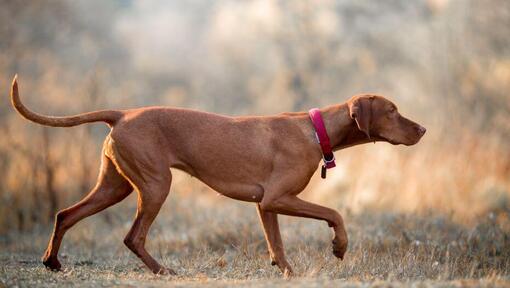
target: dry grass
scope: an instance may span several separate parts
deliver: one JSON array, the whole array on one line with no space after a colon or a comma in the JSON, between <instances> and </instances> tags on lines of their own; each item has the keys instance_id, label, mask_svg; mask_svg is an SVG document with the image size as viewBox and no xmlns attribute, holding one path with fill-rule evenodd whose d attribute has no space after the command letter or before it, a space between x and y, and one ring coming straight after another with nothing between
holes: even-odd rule
<instances>
[{"instance_id":1,"label":"dry grass","mask_svg":"<svg viewBox=\"0 0 510 288\"><path fill-rule=\"evenodd\" d=\"M61 274L47 271L39 261L49 235L49 226L21 234L11 233L1 237L3 248L0 257L0 281L9 286L36 286L61 287L66 285L93 286L111 285L145 287L176 285L181 286L197 286L203 284L218 286L237 284L243 286L265 286L272 284L279 286L371 286L406 286L413 283L428 286L504 286L510 284L510 212L508 208L479 217L474 226L465 226L436 215L413 216L404 214L375 214L345 215L351 243L345 261L338 261L331 253L330 239L332 232L328 231L327 225L316 221L283 217L281 224L287 254L297 273L293 280L283 281L277 268L270 266L262 233L253 205L196 194L185 196L175 193L169 200L150 233L148 247L155 257L178 272L178 277L154 276L123 246L122 240L131 225L130 214L134 213L134 197L112 209L110 225L101 217L96 216L79 224L67 234L60 255L65 269Z\"/></svg>"},{"instance_id":2,"label":"dry grass","mask_svg":"<svg viewBox=\"0 0 510 288\"><path fill-rule=\"evenodd\" d=\"M332 256L328 225L316 221L282 217L282 228L288 256L298 275L291 281L282 280L277 268L270 266L262 233L253 205L217 198L201 184L180 173L174 173L172 193L150 234L148 246L153 255L179 272L179 277L153 277L122 243L135 213L135 196L109 211L78 224L66 237L60 255L65 268L63 274L46 271L39 262L50 233L54 213L80 199L94 183L101 143L108 131L104 126L90 125L68 129L41 128L18 117L5 96L0 105L0 286L199 286L225 286L235 284L243 286L510 286L510 149L510 98L509 1L214 1L142 1L73 1L55 0L49 5L39 2L0 1L0 37L0 91L7 92L13 75L19 73L23 100L37 112L60 115L106 108L126 108L162 104L230 114L265 114L301 110L340 102L359 92L378 92L395 101L402 113L429 129L418 145L407 147L384 144L356 146L336 153L338 167L329 172L326 182L315 176L302 195L305 199L337 209L344 215L351 239L347 258L343 263Z\"/></svg>"}]
</instances>

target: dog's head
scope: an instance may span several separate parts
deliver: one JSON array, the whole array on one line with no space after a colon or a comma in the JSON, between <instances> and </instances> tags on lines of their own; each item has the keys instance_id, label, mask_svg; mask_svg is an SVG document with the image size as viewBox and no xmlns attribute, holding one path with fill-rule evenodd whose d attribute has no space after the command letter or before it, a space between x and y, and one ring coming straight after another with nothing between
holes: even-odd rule
<instances>
[{"instance_id":1,"label":"dog's head","mask_svg":"<svg viewBox=\"0 0 510 288\"><path fill-rule=\"evenodd\" d=\"M426 129L420 125L400 115L395 104L381 96L373 95L359 95L351 98L348 102L350 116L356 124L359 129L366 134L369 140L374 141L386 141L395 145L401 144L408 145L413 145L417 143L425 133Z\"/></svg>"}]
</instances>

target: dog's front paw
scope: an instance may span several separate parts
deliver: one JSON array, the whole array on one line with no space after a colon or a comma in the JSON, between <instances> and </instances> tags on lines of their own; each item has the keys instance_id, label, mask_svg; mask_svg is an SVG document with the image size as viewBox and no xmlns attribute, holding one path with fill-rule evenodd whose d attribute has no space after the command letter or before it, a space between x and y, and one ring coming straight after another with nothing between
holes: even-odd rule
<instances>
[{"instance_id":1,"label":"dog's front paw","mask_svg":"<svg viewBox=\"0 0 510 288\"><path fill-rule=\"evenodd\" d=\"M336 237L332 240L333 248L333 253L335 256L336 257L341 259L342 261L346 252L348 241L337 237Z\"/></svg>"},{"instance_id":2,"label":"dog's front paw","mask_svg":"<svg viewBox=\"0 0 510 288\"><path fill-rule=\"evenodd\" d=\"M276 264L280 270L282 272L285 279L289 279L293 275L293 271L290 265L286 260L284 257L277 259L275 259L272 255L271 257L271 262L270 260L271 265L275 266Z\"/></svg>"}]
</instances>

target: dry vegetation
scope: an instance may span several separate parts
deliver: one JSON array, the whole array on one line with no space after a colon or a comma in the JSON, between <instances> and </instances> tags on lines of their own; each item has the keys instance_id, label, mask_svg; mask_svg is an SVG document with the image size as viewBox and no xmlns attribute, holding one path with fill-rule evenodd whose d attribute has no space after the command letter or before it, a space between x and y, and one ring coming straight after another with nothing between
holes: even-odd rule
<instances>
[{"instance_id":1,"label":"dry vegetation","mask_svg":"<svg viewBox=\"0 0 510 288\"><path fill-rule=\"evenodd\" d=\"M23 233L11 233L2 244L0 278L6 285L30 286L34 285L57 286L68 284L88 286L105 285L157 286L206 284L217 286L236 283L248 286L266 286L270 283L286 286L300 284L304 286L341 285L345 286L380 285L401 285L418 282L428 285L464 286L469 285L503 286L509 284L508 274L510 270L510 222L507 211L483 215L474 226L464 226L435 214L416 216L393 213L367 213L360 215L345 214L351 241L347 259L341 262L331 254L330 233L327 225L310 220L301 220L285 217L281 224L289 259L296 269L296 279L288 282L282 280L278 269L270 265L263 236L253 204L241 203L205 195L195 199L174 192L150 233L149 249L164 263L179 272L177 277L152 275L121 243L130 225L130 215L134 213L136 200L132 196L118 207L113 208L111 225L97 216L80 223L68 234L61 253L65 270L61 273L48 272L38 261L41 250L45 245L49 231L45 228Z\"/></svg>"},{"instance_id":2,"label":"dry vegetation","mask_svg":"<svg viewBox=\"0 0 510 288\"><path fill-rule=\"evenodd\" d=\"M23 100L37 112L65 114L102 108L125 108L146 105L173 105L229 114L264 114L301 110L343 101L353 94L369 91L389 96L398 104L402 113L423 124L429 130L418 146L397 147L382 143L351 148L337 152L338 167L328 173L327 181L314 178L302 197L338 209L345 217L351 240L346 261L337 261L330 252L330 232L324 223L285 217L281 224L289 260L295 267L297 279L284 282L275 267L270 266L254 205L225 200L186 175L176 173L169 200L152 229L148 245L155 256L178 271L178 277L157 277L148 273L121 242L132 222L136 201L134 195L116 207L84 221L68 232L62 248L63 274L46 271L39 261L48 239L55 212L74 203L86 194L95 181L101 142L108 129L99 125L69 129L47 129L28 123L15 114L6 96L0 103L0 285L16 286L143 286L194 285L301 286L410 286L509 286L510 276L510 155L510 2L505 0L333 1L164 1L70 1L0 1L0 90L6 95L14 72L20 74Z\"/></svg>"}]
</instances>

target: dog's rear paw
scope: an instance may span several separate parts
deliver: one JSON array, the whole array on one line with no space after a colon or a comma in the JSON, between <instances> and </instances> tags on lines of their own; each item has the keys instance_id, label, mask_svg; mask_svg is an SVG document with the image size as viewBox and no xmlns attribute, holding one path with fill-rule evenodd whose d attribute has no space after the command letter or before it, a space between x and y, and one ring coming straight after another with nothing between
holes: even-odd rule
<instances>
[{"instance_id":1,"label":"dog's rear paw","mask_svg":"<svg viewBox=\"0 0 510 288\"><path fill-rule=\"evenodd\" d=\"M172 276L173 275L177 275L177 274L173 269L164 267L161 267L159 270L154 272L154 274L163 275L168 275Z\"/></svg>"},{"instance_id":2,"label":"dog's rear paw","mask_svg":"<svg viewBox=\"0 0 510 288\"><path fill-rule=\"evenodd\" d=\"M46 267L47 268L53 271L61 271L61 264L58 260L57 258L46 257L42 259L43 263Z\"/></svg>"},{"instance_id":3,"label":"dog's rear paw","mask_svg":"<svg viewBox=\"0 0 510 288\"><path fill-rule=\"evenodd\" d=\"M291 279L294 275L294 274L293 270L289 267L288 267L284 270L283 275L284 279Z\"/></svg>"}]
</instances>

